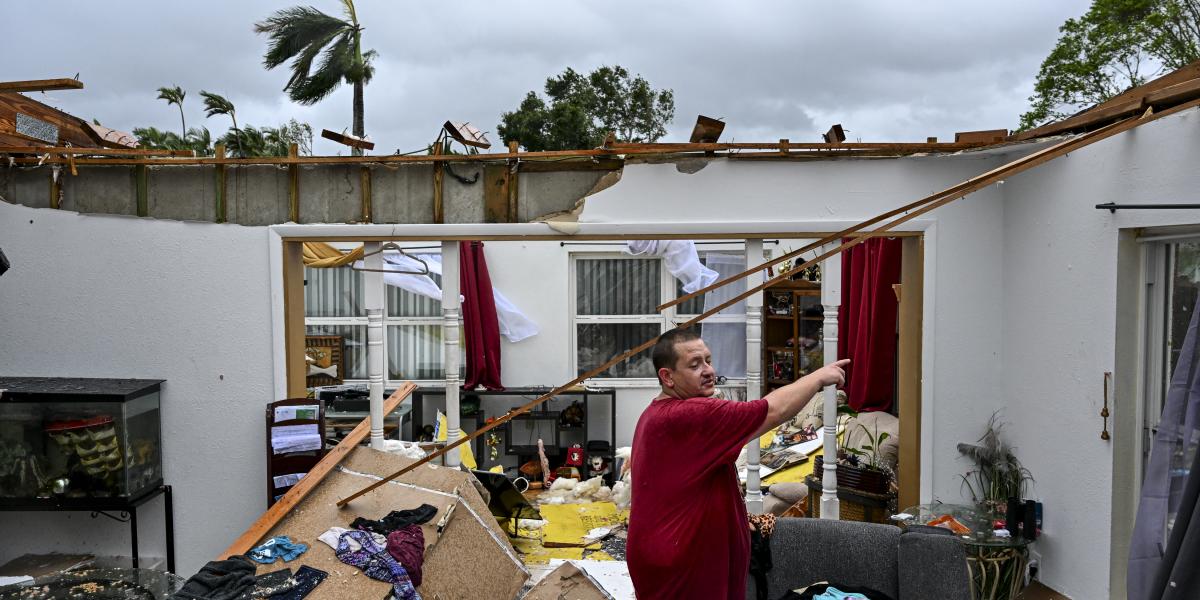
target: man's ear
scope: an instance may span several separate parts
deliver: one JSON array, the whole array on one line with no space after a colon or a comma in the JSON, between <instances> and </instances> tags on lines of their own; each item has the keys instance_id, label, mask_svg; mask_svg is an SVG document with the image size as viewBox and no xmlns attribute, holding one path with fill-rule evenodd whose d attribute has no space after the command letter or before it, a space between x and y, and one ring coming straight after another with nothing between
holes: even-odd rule
<instances>
[{"instance_id":1,"label":"man's ear","mask_svg":"<svg viewBox=\"0 0 1200 600\"><path fill-rule=\"evenodd\" d=\"M659 369L657 373L660 384L664 387L673 388L674 384L671 370L665 367Z\"/></svg>"}]
</instances>

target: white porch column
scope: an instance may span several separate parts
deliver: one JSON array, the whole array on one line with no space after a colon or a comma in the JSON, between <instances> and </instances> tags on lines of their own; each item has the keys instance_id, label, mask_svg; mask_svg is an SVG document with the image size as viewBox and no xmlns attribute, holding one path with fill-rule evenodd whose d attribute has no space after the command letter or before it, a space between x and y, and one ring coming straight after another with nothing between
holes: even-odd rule
<instances>
[{"instance_id":1,"label":"white porch column","mask_svg":"<svg viewBox=\"0 0 1200 600\"><path fill-rule=\"evenodd\" d=\"M372 448L382 451L384 436L383 394L384 380L384 342L383 319L384 308L383 273L376 271L364 271L364 301L368 319L367 334L367 360L369 387L370 442ZM364 267L368 269L383 269L381 242L364 242Z\"/></svg>"},{"instance_id":2,"label":"white porch column","mask_svg":"<svg viewBox=\"0 0 1200 600\"><path fill-rule=\"evenodd\" d=\"M762 390L761 381L761 370L762 293L755 293L746 299L746 400L759 398ZM747 448L747 470L745 500L747 511L752 514L761 514L763 509L760 474L760 443L756 438L749 441ZM759 239L745 239L745 253L747 268L761 264L763 253L763 241ZM759 270L746 278L745 284L749 290L763 283L763 272Z\"/></svg>"},{"instance_id":3,"label":"white porch column","mask_svg":"<svg viewBox=\"0 0 1200 600\"><path fill-rule=\"evenodd\" d=\"M455 241L442 241L442 298L444 351L443 360L445 371L445 406L447 421L447 443L452 442L461 437L460 414L459 346L460 342L460 286L459 243ZM460 453L456 450L445 455L445 464L456 468L460 463Z\"/></svg>"},{"instance_id":4,"label":"white porch column","mask_svg":"<svg viewBox=\"0 0 1200 600\"><path fill-rule=\"evenodd\" d=\"M837 458L837 386L827 386L824 390L824 449L822 487L820 515L823 519L840 519L840 509L837 494L837 478L836 474ZM841 302L841 254L836 254L821 263L821 300L824 310L823 334L824 361L826 365L836 362L838 347L838 312Z\"/></svg>"}]
</instances>

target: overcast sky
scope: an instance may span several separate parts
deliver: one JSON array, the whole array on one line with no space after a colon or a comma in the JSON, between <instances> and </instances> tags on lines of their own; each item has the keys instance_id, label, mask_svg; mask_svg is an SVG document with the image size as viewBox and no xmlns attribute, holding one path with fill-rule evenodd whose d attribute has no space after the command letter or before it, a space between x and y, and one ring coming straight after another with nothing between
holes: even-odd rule
<instances>
[{"instance_id":1,"label":"overcast sky","mask_svg":"<svg viewBox=\"0 0 1200 600\"><path fill-rule=\"evenodd\" d=\"M366 130L380 153L414 150L432 142L445 119L469 121L487 132L497 148L499 114L516 107L529 89L541 92L545 79L567 67L586 72L603 64L618 64L644 76L654 87L674 89L677 114L664 141L686 141L697 114L723 118L728 123L722 141L814 141L835 122L843 124L851 140L896 141L952 140L955 131L1014 127L1027 104L1037 69L1054 44L1063 20L1085 13L1087 0L854 2L568 1L391 2L358 0L365 47L377 50L376 74L365 95ZM260 64L267 40L253 32L252 23L296 2L212 0L202 2L41 0L4 3L0 28L0 81L79 76L86 89L31 95L54 106L123 131L150 125L178 131L178 110L155 97L159 86L180 85L187 91L184 107L189 127L204 124L217 135L230 126L226 117L203 118L199 90L222 93L236 105L240 124L275 125L294 117L319 129L348 130L351 124L351 88L344 86L316 106L296 106L281 91L289 73L283 67L267 72ZM310 0L318 9L340 16L340 1ZM338 154L344 147L318 139L316 154Z\"/></svg>"}]
</instances>

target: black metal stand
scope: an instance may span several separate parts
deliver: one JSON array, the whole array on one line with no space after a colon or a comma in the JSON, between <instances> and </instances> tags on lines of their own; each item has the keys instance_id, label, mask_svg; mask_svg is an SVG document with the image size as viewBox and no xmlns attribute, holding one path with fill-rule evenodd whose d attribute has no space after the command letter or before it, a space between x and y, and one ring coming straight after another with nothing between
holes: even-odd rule
<instances>
[{"instance_id":1,"label":"black metal stand","mask_svg":"<svg viewBox=\"0 0 1200 600\"><path fill-rule=\"evenodd\" d=\"M0 511L90 511L93 519L102 516L121 522L130 523L132 563L132 568L139 568L137 508L161 494L164 499L164 510L167 568L170 573L175 573L174 533L172 487L161 483L134 498L52 498L6 499L0 500ZM115 516L109 511L115 511L120 514Z\"/></svg>"}]
</instances>

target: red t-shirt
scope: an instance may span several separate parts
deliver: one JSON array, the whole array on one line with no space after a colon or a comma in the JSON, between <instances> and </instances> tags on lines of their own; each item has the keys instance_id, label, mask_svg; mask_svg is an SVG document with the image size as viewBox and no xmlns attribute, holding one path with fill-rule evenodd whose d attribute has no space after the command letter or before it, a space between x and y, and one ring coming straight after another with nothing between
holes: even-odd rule
<instances>
[{"instance_id":1,"label":"red t-shirt","mask_svg":"<svg viewBox=\"0 0 1200 600\"><path fill-rule=\"evenodd\" d=\"M749 560L749 530L735 465L739 452L763 423L768 409L766 399L743 402L700 397L683 400L667 398L653 401L639 419L632 446L633 488L627 544L627 561L638 600L687 598L744 599Z\"/></svg>"}]
</instances>

